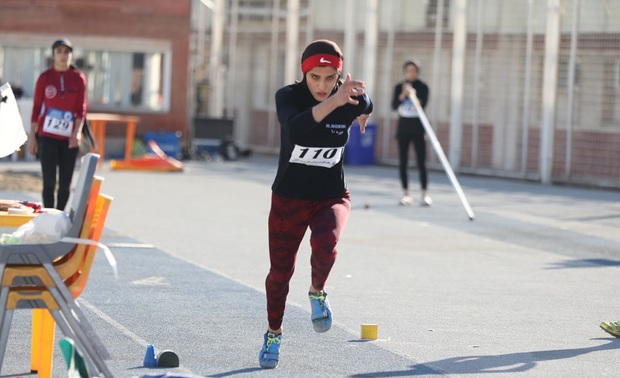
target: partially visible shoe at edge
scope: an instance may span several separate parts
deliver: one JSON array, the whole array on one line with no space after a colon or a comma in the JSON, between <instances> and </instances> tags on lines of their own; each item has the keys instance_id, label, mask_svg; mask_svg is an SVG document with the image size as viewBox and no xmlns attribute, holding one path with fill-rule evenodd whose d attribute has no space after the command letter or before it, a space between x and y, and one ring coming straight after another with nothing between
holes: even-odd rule
<instances>
[{"instance_id":1,"label":"partially visible shoe at edge","mask_svg":"<svg viewBox=\"0 0 620 378\"><path fill-rule=\"evenodd\" d=\"M616 321L618 322L603 322L600 324L600 328L609 334L615 337L620 338L620 321Z\"/></svg>"},{"instance_id":2,"label":"partially visible shoe at edge","mask_svg":"<svg viewBox=\"0 0 620 378\"><path fill-rule=\"evenodd\" d=\"M264 342L261 350L259 353L259 364L262 368L269 369L273 369L277 367L279 362L279 349L281 344L282 334L274 334L267 331L264 335Z\"/></svg>"},{"instance_id":3,"label":"partially visible shoe at edge","mask_svg":"<svg viewBox=\"0 0 620 378\"><path fill-rule=\"evenodd\" d=\"M321 291L317 293L309 292L309 297L312 311L311 318L313 325L315 331L320 333L328 331L331 328L333 316L327 298L327 294L325 291Z\"/></svg>"}]
</instances>

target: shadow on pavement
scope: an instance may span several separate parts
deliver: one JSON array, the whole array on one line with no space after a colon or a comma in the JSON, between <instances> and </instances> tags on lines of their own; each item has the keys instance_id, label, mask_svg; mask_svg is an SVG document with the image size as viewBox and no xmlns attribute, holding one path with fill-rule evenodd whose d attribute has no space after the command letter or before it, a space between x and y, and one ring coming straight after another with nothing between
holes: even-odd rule
<instances>
[{"instance_id":1,"label":"shadow on pavement","mask_svg":"<svg viewBox=\"0 0 620 378\"><path fill-rule=\"evenodd\" d=\"M224 372L212 375L208 375L208 377L225 377L240 374L251 373L257 371L261 371L265 369L259 368L243 368L245 369L241 369L233 370L228 372Z\"/></svg>"},{"instance_id":2,"label":"shadow on pavement","mask_svg":"<svg viewBox=\"0 0 620 378\"><path fill-rule=\"evenodd\" d=\"M534 368L539 362L572 358L588 353L605 350L620 349L620 341L612 338L598 338L592 340L605 340L609 343L591 347L515 353L499 355L475 356L464 356L429 362L412 366L411 370L391 371L384 371L354 375L351 377L398 377L422 375L445 375L441 370L447 371L451 374L490 374L523 372ZM437 367L436 371L431 367Z\"/></svg>"},{"instance_id":3,"label":"shadow on pavement","mask_svg":"<svg viewBox=\"0 0 620 378\"><path fill-rule=\"evenodd\" d=\"M611 267L620 266L620 260L614 260L599 258L592 259L582 259L568 260L552 264L545 269L557 269L580 268L605 267Z\"/></svg>"}]
</instances>

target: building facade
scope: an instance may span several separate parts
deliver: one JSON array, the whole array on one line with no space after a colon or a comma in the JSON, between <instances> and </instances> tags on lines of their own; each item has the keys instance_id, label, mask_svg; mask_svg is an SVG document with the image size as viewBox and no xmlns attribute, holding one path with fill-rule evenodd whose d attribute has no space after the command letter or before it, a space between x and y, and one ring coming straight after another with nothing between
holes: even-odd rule
<instances>
[{"instance_id":1,"label":"building facade","mask_svg":"<svg viewBox=\"0 0 620 378\"><path fill-rule=\"evenodd\" d=\"M0 78L28 91L49 60L51 40L64 35L74 41L76 63L88 74L90 111L138 114L143 120L138 130L183 131L186 145L191 144L195 117L233 119L235 143L260 152L278 153L280 129L275 116L274 94L278 88L301 78L299 56L307 43L318 38L331 38L344 49L345 71L365 81L376 106L371 122L377 126L375 159L382 164L396 164L397 154L394 136L397 114L389 107L393 86L402 79L401 66L405 59L414 58L421 64L421 77L430 87L431 98L425 111L455 171L460 172L541 181L620 188L620 22L620 0L178 0L88 0L0 0ZM429 150L431 167L442 169L437 157Z\"/></svg>"},{"instance_id":2,"label":"building facade","mask_svg":"<svg viewBox=\"0 0 620 378\"><path fill-rule=\"evenodd\" d=\"M397 115L390 107L392 88L402 77L401 66L405 59L415 58L422 64L421 77L430 87L431 97L426 112L454 169L458 172L552 182L620 188L620 29L620 2L609 0L306 0L271 1L251 0L221 1L227 8L223 45L228 47L223 56L227 95L219 106L235 117L237 138L259 150L275 152L279 143L279 127L275 118L273 96L277 88L300 78L299 58L306 43L317 38L333 38L344 50L346 72L365 81L376 105L371 121L377 125L376 157L380 163L395 164L397 156L394 134ZM213 93L217 93L218 81L213 75L210 81ZM439 161L431 151L431 165L440 169Z\"/></svg>"}]
</instances>

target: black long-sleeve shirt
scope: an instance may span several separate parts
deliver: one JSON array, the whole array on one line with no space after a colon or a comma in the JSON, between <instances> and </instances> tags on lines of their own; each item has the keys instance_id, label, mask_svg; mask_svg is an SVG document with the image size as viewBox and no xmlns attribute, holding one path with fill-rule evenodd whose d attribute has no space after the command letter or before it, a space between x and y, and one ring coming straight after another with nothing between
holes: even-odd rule
<instances>
[{"instance_id":1,"label":"black long-sleeve shirt","mask_svg":"<svg viewBox=\"0 0 620 378\"><path fill-rule=\"evenodd\" d=\"M275 93L277 114L281 129L281 143L278 169L272 188L273 192L282 197L313 200L342 197L346 190L343 165L344 148L348 140L350 127L354 120L362 114L370 114L374 107L368 95L357 96L358 105L346 104L334 110L320 122L315 121L312 114L312 108L319 103L311 94L306 83L302 81L282 88ZM337 90L338 86L332 91L332 96Z\"/></svg>"}]
</instances>

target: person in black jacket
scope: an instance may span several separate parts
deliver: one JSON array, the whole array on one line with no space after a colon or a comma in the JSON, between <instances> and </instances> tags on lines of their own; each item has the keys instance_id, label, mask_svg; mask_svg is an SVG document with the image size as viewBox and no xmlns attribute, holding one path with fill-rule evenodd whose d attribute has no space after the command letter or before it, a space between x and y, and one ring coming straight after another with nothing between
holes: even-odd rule
<instances>
[{"instance_id":1,"label":"person in black jacket","mask_svg":"<svg viewBox=\"0 0 620 378\"><path fill-rule=\"evenodd\" d=\"M427 191L428 181L426 163L426 146L425 131L416 108L409 96L412 95L417 96L421 106L425 109L429 94L429 88L424 82L418 79L419 69L419 64L412 60L407 60L403 66L405 80L395 85L392 100L392 108L398 111L399 116L396 136L399 153L399 171L403 195L400 205L412 205L412 200L408 184L408 167L409 145L413 144L418 168L421 188L421 204L428 207L433 203Z\"/></svg>"},{"instance_id":2,"label":"person in black jacket","mask_svg":"<svg viewBox=\"0 0 620 378\"><path fill-rule=\"evenodd\" d=\"M282 324L286 300L299 246L308 228L311 230L311 284L309 290L312 322L315 332L325 332L331 328L332 314L324 287L337 255L336 245L346 224L351 207L350 196L344 178L343 163L344 149L349 137L349 130L353 121L357 119L363 134L374 105L364 91L364 83L347 76L342 80L342 52L335 42L327 40L317 40L308 45L302 54L301 65L304 80L279 89L275 95L277 115L281 130L281 142L278 168L272 187L271 207L268 220L270 267L266 280L266 289L268 329L264 336L264 342L259 354L259 365L264 368L275 368L279 361L279 349L282 338Z\"/></svg>"}]
</instances>

